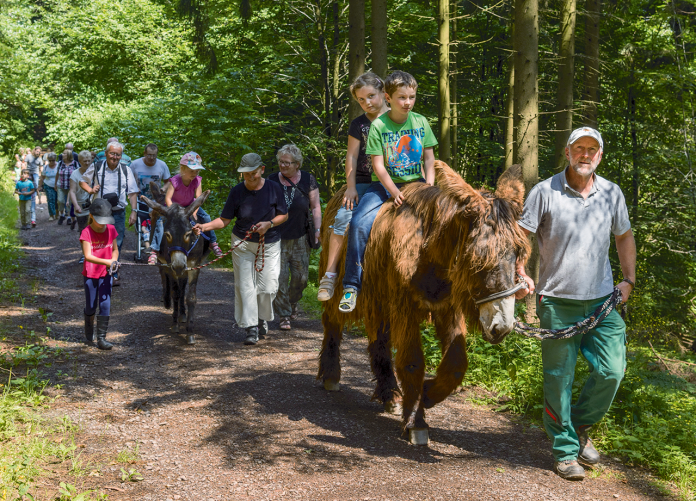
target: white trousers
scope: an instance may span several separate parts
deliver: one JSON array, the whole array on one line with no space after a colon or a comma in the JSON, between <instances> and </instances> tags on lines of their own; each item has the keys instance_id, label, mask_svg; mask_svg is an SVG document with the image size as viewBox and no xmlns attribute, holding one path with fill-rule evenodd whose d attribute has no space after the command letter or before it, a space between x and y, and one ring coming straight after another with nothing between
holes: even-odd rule
<instances>
[{"instance_id":1,"label":"white trousers","mask_svg":"<svg viewBox=\"0 0 696 501\"><path fill-rule=\"evenodd\" d=\"M257 326L260 320L272 321L274 317L272 304L277 294L279 283L281 246L280 241L265 245L265 252L264 269L260 272L256 271L254 262L257 249L260 244L244 241L232 252L235 282L235 320L238 326L242 328ZM233 234L232 239L232 246L237 245L241 240ZM259 256L259 267L261 264L261 256Z\"/></svg>"}]
</instances>

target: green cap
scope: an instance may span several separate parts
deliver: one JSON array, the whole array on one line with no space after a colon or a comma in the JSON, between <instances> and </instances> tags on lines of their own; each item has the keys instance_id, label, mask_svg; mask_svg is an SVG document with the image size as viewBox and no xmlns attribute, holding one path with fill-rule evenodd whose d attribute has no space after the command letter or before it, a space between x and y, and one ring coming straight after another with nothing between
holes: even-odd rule
<instances>
[{"instance_id":1,"label":"green cap","mask_svg":"<svg viewBox=\"0 0 696 501\"><path fill-rule=\"evenodd\" d=\"M254 153L249 153L242 156L240 164L238 168L238 172L251 172L262 166L266 166L258 154Z\"/></svg>"}]
</instances>

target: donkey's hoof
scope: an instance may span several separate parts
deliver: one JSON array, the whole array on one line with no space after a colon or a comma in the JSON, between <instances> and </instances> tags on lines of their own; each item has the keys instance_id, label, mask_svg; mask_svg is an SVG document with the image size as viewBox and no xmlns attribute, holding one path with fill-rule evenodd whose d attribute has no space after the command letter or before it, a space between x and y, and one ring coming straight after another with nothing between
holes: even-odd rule
<instances>
[{"instance_id":1,"label":"donkey's hoof","mask_svg":"<svg viewBox=\"0 0 696 501\"><path fill-rule=\"evenodd\" d=\"M187 318L186 314L180 314L178 321L181 324L186 324L187 320Z\"/></svg>"},{"instance_id":2,"label":"donkey's hoof","mask_svg":"<svg viewBox=\"0 0 696 501\"><path fill-rule=\"evenodd\" d=\"M187 334L187 344L190 345L194 345L195 343L195 337L193 334L189 334L188 336Z\"/></svg>"},{"instance_id":3,"label":"donkey's hoof","mask_svg":"<svg viewBox=\"0 0 696 501\"><path fill-rule=\"evenodd\" d=\"M328 391L335 392L340 390L340 386L339 382L334 380L329 379L325 379L327 380L324 380L324 389Z\"/></svg>"},{"instance_id":4,"label":"donkey's hoof","mask_svg":"<svg viewBox=\"0 0 696 501\"><path fill-rule=\"evenodd\" d=\"M387 413L399 416L401 416L403 412L403 408L400 402L392 400L384 402L384 412Z\"/></svg>"},{"instance_id":5,"label":"donkey's hoof","mask_svg":"<svg viewBox=\"0 0 696 501\"><path fill-rule=\"evenodd\" d=\"M171 328L172 332L175 334L179 334L179 325L176 323L174 323Z\"/></svg>"},{"instance_id":6,"label":"donkey's hoof","mask_svg":"<svg viewBox=\"0 0 696 501\"><path fill-rule=\"evenodd\" d=\"M429 432L428 428L414 428L409 430L409 440L412 445L427 446L429 442Z\"/></svg>"}]
</instances>

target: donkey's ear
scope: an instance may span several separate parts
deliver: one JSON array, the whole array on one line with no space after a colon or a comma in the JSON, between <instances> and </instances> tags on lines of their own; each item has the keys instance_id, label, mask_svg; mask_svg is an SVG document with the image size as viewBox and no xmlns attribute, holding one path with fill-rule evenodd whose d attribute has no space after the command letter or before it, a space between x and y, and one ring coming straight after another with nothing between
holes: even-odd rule
<instances>
[{"instance_id":1,"label":"donkey's ear","mask_svg":"<svg viewBox=\"0 0 696 501\"><path fill-rule=\"evenodd\" d=\"M187 217L190 217L193 212L201 206L205 201L210 194L210 190L206 190L187 207L186 214Z\"/></svg>"},{"instance_id":2,"label":"donkey's ear","mask_svg":"<svg viewBox=\"0 0 696 501\"><path fill-rule=\"evenodd\" d=\"M445 163L436 159L435 164L436 178L437 184L441 191L447 195L458 200L467 206L467 211L477 212L483 214L490 203L483 197L479 191L475 189L465 182L459 174L458 174Z\"/></svg>"},{"instance_id":3,"label":"donkey's ear","mask_svg":"<svg viewBox=\"0 0 696 501\"><path fill-rule=\"evenodd\" d=\"M151 181L149 184L151 193L155 201L163 205L165 204L165 195L162 191L158 183Z\"/></svg>"},{"instance_id":4,"label":"donkey's ear","mask_svg":"<svg viewBox=\"0 0 696 501\"><path fill-rule=\"evenodd\" d=\"M153 210L165 215L169 208L143 195L140 195L140 200L149 206Z\"/></svg>"},{"instance_id":5,"label":"donkey's ear","mask_svg":"<svg viewBox=\"0 0 696 501\"><path fill-rule=\"evenodd\" d=\"M501 176L498 181L495 194L497 198L506 200L513 204L516 211L520 214L523 210L525 190L523 180L521 165L515 164L508 168Z\"/></svg>"}]
</instances>

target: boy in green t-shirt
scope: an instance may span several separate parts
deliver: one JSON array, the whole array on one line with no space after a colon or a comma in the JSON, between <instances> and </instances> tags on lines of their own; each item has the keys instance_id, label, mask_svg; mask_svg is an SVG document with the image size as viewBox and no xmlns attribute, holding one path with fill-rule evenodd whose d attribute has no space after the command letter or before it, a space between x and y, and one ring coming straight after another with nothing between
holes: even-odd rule
<instances>
[{"instance_id":1,"label":"boy in green t-shirt","mask_svg":"<svg viewBox=\"0 0 696 501\"><path fill-rule=\"evenodd\" d=\"M364 253L373 223L380 208L389 197L393 197L396 206L400 206L404 200L400 188L410 182L419 181L434 185L435 176L433 148L437 142L427 121L423 116L412 112L416 99L417 83L413 75L400 71L394 71L385 81L385 96L391 107L390 111L373 120L368 136L366 152L372 159L373 171L372 178L373 182L362 198L351 219L343 282L343 295L339 304L340 312L351 312L355 307L357 295L361 288Z\"/></svg>"}]
</instances>

